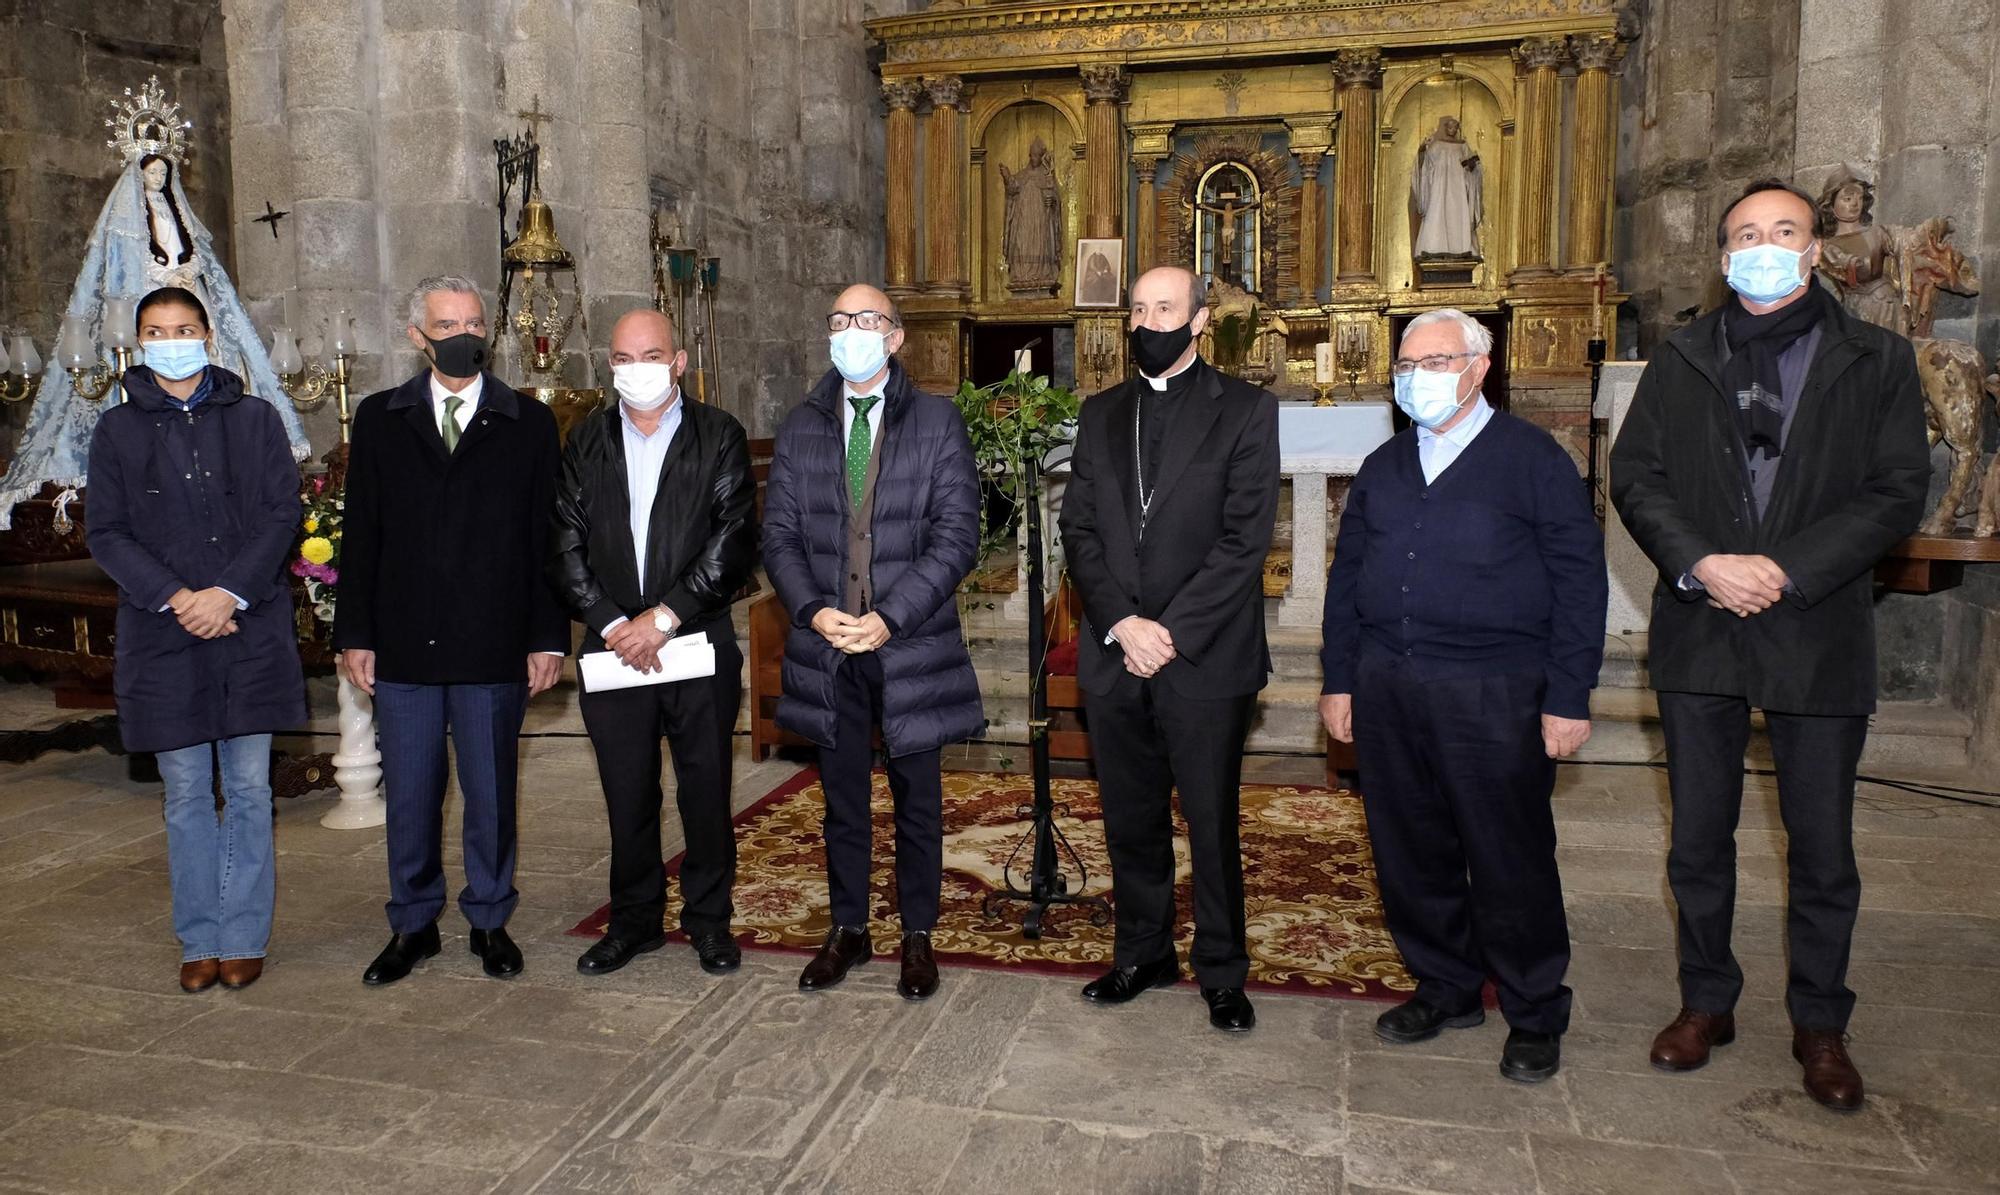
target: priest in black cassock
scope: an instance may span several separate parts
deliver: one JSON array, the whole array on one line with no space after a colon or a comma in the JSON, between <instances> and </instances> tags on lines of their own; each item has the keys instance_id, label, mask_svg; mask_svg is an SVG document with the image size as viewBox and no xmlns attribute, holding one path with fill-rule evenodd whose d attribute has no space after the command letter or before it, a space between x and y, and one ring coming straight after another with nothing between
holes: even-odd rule
<instances>
[{"instance_id":1,"label":"priest in black cassock","mask_svg":"<svg viewBox=\"0 0 2000 1195\"><path fill-rule=\"evenodd\" d=\"M1171 794L1178 788L1192 853L1196 929L1190 958L1216 1028L1240 1032L1254 1027L1254 1011L1243 990L1248 971L1238 820L1242 751L1257 697L1269 674L1261 574L1273 531L1279 485L1277 403L1270 393L1217 371L1199 356L1197 339L1208 319L1204 281L1185 269L1164 266L1144 273L1132 286L1129 338L1136 376L1084 403L1060 524L1084 611L1077 672L1096 759L1117 911L1114 967L1082 991L1088 1001L1115 1005L1178 980Z\"/></svg>"}]
</instances>

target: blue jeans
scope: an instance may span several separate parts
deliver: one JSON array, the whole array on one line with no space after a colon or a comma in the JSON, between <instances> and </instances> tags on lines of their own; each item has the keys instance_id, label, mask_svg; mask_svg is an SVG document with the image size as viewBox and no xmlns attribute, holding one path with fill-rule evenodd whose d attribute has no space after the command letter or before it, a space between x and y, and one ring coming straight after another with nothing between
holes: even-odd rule
<instances>
[{"instance_id":1,"label":"blue jeans","mask_svg":"<svg viewBox=\"0 0 2000 1195\"><path fill-rule=\"evenodd\" d=\"M175 932L183 947L183 960L264 958L271 931L274 899L273 834L274 815L270 782L271 734L234 737L157 754L157 764L165 784L165 811ZM224 808L218 820L213 795L215 761L220 756Z\"/></svg>"}]
</instances>

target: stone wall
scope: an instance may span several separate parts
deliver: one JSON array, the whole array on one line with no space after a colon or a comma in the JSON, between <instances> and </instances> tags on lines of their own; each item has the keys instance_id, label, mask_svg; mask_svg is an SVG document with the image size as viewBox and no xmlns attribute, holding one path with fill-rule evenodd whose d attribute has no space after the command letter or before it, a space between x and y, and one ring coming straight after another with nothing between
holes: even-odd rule
<instances>
[{"instance_id":1,"label":"stone wall","mask_svg":"<svg viewBox=\"0 0 2000 1195\"><path fill-rule=\"evenodd\" d=\"M1708 309L1721 299L1714 228L1728 199L1756 177L1790 174L1797 84L1801 0L1641 0L1641 36L1626 60L1622 87L1614 239L1619 276L1637 314L1637 349L1642 356L1695 312Z\"/></svg>"},{"instance_id":2,"label":"stone wall","mask_svg":"<svg viewBox=\"0 0 2000 1195\"><path fill-rule=\"evenodd\" d=\"M562 239L579 261L594 368L575 379L605 382L602 350L616 314L651 300L647 217L656 204L678 212L722 264L716 319L721 387L710 397L765 435L819 370L817 313L842 282L881 273L880 117L861 21L892 6L869 0L776 0L723 5L701 0L470 0L384 4L354 0L224 0L238 127L234 193L239 210L256 209L267 196L296 212L277 242L245 240L239 277L260 321L316 332L341 308L357 315L363 389L394 382L419 367L403 336L402 292L419 276L448 269L497 287L499 238L493 139L519 133L532 102L555 115L542 129L544 190ZM313 422L316 443L331 438L328 412Z\"/></svg>"},{"instance_id":3,"label":"stone wall","mask_svg":"<svg viewBox=\"0 0 2000 1195\"><path fill-rule=\"evenodd\" d=\"M0 0L0 331L26 331L47 358L92 225L124 163L105 145L110 101L155 74L194 124L192 153L181 180L198 217L210 230L226 258L237 235L229 199L231 129L220 0L150 0L146 3L54 3L47 0ZM28 406L0 403L0 465L10 458Z\"/></svg>"}]
</instances>

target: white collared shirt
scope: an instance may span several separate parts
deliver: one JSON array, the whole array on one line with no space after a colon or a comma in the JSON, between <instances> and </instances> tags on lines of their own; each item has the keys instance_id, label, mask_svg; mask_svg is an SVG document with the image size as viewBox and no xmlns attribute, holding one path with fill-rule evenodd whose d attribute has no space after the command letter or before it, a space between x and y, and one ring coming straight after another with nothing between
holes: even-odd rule
<instances>
[{"instance_id":1,"label":"white collared shirt","mask_svg":"<svg viewBox=\"0 0 2000 1195\"><path fill-rule=\"evenodd\" d=\"M886 374L881 385L872 390L863 390L843 380L840 407L843 448L850 441L855 410L851 398L873 394L878 400L869 407L867 417L869 425L871 447L879 443L884 410L886 406L885 391L887 380Z\"/></svg>"},{"instance_id":2,"label":"white collared shirt","mask_svg":"<svg viewBox=\"0 0 2000 1195\"><path fill-rule=\"evenodd\" d=\"M461 436L469 425L470 418L478 406L483 388L483 375L474 377L464 389L456 392L457 396L465 400L455 413L455 421ZM446 402L454 394L444 386L434 369L429 376L434 422L443 436Z\"/></svg>"},{"instance_id":3,"label":"white collared shirt","mask_svg":"<svg viewBox=\"0 0 2000 1195\"><path fill-rule=\"evenodd\" d=\"M1490 421L1494 411L1481 392L1475 396L1473 407L1458 423L1442 433L1418 427L1418 442L1420 465L1427 485L1433 482L1464 450Z\"/></svg>"},{"instance_id":4,"label":"white collared shirt","mask_svg":"<svg viewBox=\"0 0 2000 1195\"><path fill-rule=\"evenodd\" d=\"M644 434L633 423L630 411L619 404L629 508L629 524L639 575L640 589L645 588L651 514L668 452L683 420L683 396L677 394L651 435Z\"/></svg>"}]
</instances>

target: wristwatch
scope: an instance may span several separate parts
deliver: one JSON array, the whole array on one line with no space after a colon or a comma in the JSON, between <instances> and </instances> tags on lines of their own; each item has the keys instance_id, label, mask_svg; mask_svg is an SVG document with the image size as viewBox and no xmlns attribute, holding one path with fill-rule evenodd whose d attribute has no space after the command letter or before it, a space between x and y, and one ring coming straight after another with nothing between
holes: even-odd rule
<instances>
[{"instance_id":1,"label":"wristwatch","mask_svg":"<svg viewBox=\"0 0 2000 1195\"><path fill-rule=\"evenodd\" d=\"M664 607L656 607L652 612L653 624L658 631L671 638L676 634L676 625L673 618Z\"/></svg>"}]
</instances>

